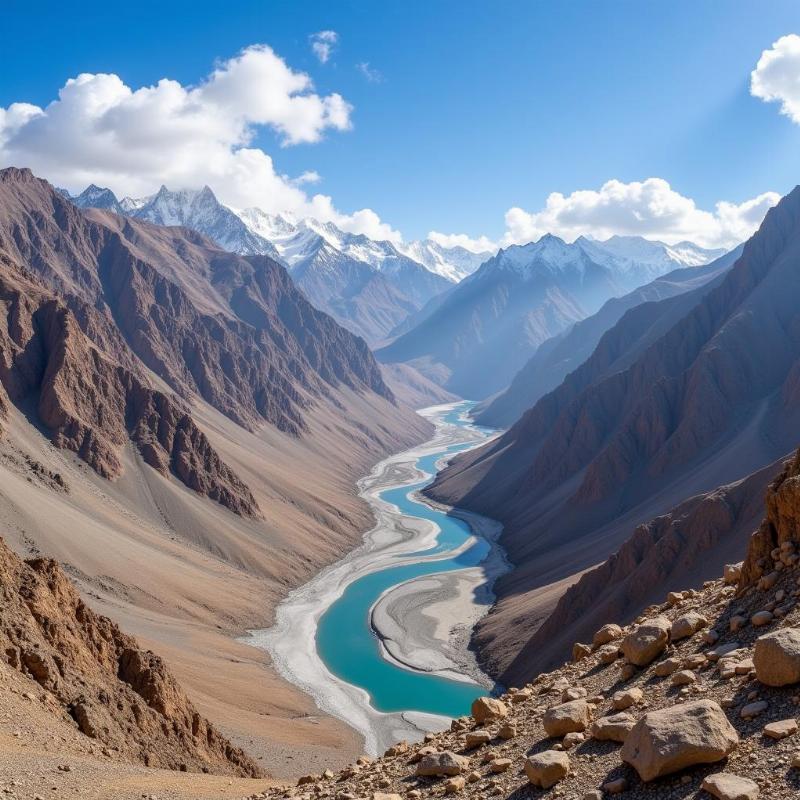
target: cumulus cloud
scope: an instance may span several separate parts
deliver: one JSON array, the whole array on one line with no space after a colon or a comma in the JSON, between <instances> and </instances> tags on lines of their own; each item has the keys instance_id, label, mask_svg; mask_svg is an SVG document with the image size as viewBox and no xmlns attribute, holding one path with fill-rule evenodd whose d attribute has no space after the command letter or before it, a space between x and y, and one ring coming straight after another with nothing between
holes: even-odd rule
<instances>
[{"instance_id":1,"label":"cumulus cloud","mask_svg":"<svg viewBox=\"0 0 800 800\"><path fill-rule=\"evenodd\" d=\"M480 236L476 238L471 237L465 234L446 234L436 231L430 231L427 237L444 248L461 247L475 253L481 253L495 251L498 245L486 236Z\"/></svg>"},{"instance_id":2,"label":"cumulus cloud","mask_svg":"<svg viewBox=\"0 0 800 800\"><path fill-rule=\"evenodd\" d=\"M0 109L0 164L27 166L56 185L78 192L90 182L110 188L120 196L140 196L155 192L162 183L174 188L197 188L208 183L224 203L236 207L258 206L271 213L316 214L349 230L398 238L399 234L380 221L376 213L365 209L349 216L337 210L329 196L307 194L304 187L319 180L317 172L308 171L294 178L278 173L270 155L252 144L260 128L275 130L283 146L317 142L329 131L349 130L352 107L340 94L319 95L309 75L292 70L270 47L256 44L217 66L205 80L191 87L166 78L151 86L130 88L115 74L82 74L68 80L51 103L43 108L22 101Z\"/></svg>"},{"instance_id":3,"label":"cumulus cloud","mask_svg":"<svg viewBox=\"0 0 800 800\"><path fill-rule=\"evenodd\" d=\"M781 198L777 193L767 192L740 204L723 201L717 202L713 211L698 208L694 200L675 191L665 179L650 178L640 182L623 183L617 180L609 180L598 190L580 190L567 195L555 192L548 196L544 208L531 212L515 207L508 210L505 216L506 230L502 245L525 243L537 239L546 233L554 233L569 241L586 234L605 239L612 235L638 235L671 243L686 239L707 247L730 247L747 238L758 226L769 208Z\"/></svg>"},{"instance_id":4,"label":"cumulus cloud","mask_svg":"<svg viewBox=\"0 0 800 800\"><path fill-rule=\"evenodd\" d=\"M338 42L339 37L337 32L332 30L324 30L311 34L309 37L312 51L319 61L323 64L327 63L331 56Z\"/></svg>"},{"instance_id":5,"label":"cumulus cloud","mask_svg":"<svg viewBox=\"0 0 800 800\"><path fill-rule=\"evenodd\" d=\"M767 102L780 102L780 112L789 117L795 124L800 124L800 37L796 33L780 37L770 49L763 51L755 68L752 72L750 90L752 95Z\"/></svg>"}]
</instances>

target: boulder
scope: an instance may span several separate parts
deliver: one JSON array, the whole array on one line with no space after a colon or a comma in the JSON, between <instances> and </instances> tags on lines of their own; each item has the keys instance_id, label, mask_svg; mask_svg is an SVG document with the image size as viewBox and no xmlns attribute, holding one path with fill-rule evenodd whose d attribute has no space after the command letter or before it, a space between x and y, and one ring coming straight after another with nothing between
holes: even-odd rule
<instances>
[{"instance_id":1,"label":"boulder","mask_svg":"<svg viewBox=\"0 0 800 800\"><path fill-rule=\"evenodd\" d=\"M425 755L417 765L416 774L420 776L455 776L467 770L469 765L469 760L450 751L445 751L436 753Z\"/></svg>"},{"instance_id":2,"label":"boulder","mask_svg":"<svg viewBox=\"0 0 800 800\"><path fill-rule=\"evenodd\" d=\"M586 700L580 699L558 705L551 708L545 713L542 721L546 734L551 737L559 737L571 732L582 732L588 727L591 721L592 710Z\"/></svg>"},{"instance_id":3,"label":"boulder","mask_svg":"<svg viewBox=\"0 0 800 800\"><path fill-rule=\"evenodd\" d=\"M572 654L572 660L576 662L580 661L591 654L592 650L590 646L579 642L577 642L573 645Z\"/></svg>"},{"instance_id":4,"label":"boulder","mask_svg":"<svg viewBox=\"0 0 800 800\"><path fill-rule=\"evenodd\" d=\"M621 627L616 624L605 624L594 634L592 642L595 647L610 643L611 642L622 637L623 632Z\"/></svg>"},{"instance_id":5,"label":"boulder","mask_svg":"<svg viewBox=\"0 0 800 800\"><path fill-rule=\"evenodd\" d=\"M614 710L622 711L642 701L643 697L643 692L639 687L634 687L629 689L616 692L611 699L611 704Z\"/></svg>"},{"instance_id":6,"label":"boulder","mask_svg":"<svg viewBox=\"0 0 800 800\"><path fill-rule=\"evenodd\" d=\"M508 716L508 708L503 702L495 698L489 697L479 697L472 704L471 713L476 722L481 723L496 720Z\"/></svg>"},{"instance_id":7,"label":"boulder","mask_svg":"<svg viewBox=\"0 0 800 800\"><path fill-rule=\"evenodd\" d=\"M603 741L612 741L624 743L628 735L635 725L636 721L630 714L623 712L617 714L601 717L592 724L591 731L592 738Z\"/></svg>"},{"instance_id":8,"label":"boulder","mask_svg":"<svg viewBox=\"0 0 800 800\"><path fill-rule=\"evenodd\" d=\"M663 616L649 619L640 624L623 639L622 646L622 651L627 660L634 665L642 667L651 663L666 648L671 628L671 621Z\"/></svg>"},{"instance_id":9,"label":"boulder","mask_svg":"<svg viewBox=\"0 0 800 800\"><path fill-rule=\"evenodd\" d=\"M690 611L674 620L671 627L670 636L671 640L675 641L689 637L707 625L708 621L704 616L694 611Z\"/></svg>"},{"instance_id":10,"label":"boulder","mask_svg":"<svg viewBox=\"0 0 800 800\"><path fill-rule=\"evenodd\" d=\"M665 677L675 672L681 668L682 664L680 659L673 657L672 658L668 658L661 661L655 666L654 671L656 676Z\"/></svg>"},{"instance_id":11,"label":"boulder","mask_svg":"<svg viewBox=\"0 0 800 800\"><path fill-rule=\"evenodd\" d=\"M757 679L762 683L769 686L778 687L800 682L800 628L782 628L759 637L755 643L753 659Z\"/></svg>"},{"instance_id":12,"label":"boulder","mask_svg":"<svg viewBox=\"0 0 800 800\"><path fill-rule=\"evenodd\" d=\"M701 788L719 800L756 800L759 795L759 786L752 780L729 773L722 772L710 775L705 778Z\"/></svg>"},{"instance_id":13,"label":"boulder","mask_svg":"<svg viewBox=\"0 0 800 800\"><path fill-rule=\"evenodd\" d=\"M567 754L563 752L550 750L532 755L525 761L524 769L530 783L534 786L545 789L549 788L565 777L569 772L570 763Z\"/></svg>"},{"instance_id":14,"label":"boulder","mask_svg":"<svg viewBox=\"0 0 800 800\"><path fill-rule=\"evenodd\" d=\"M738 746L739 737L720 706L712 700L700 700L681 704L648 713L638 721L628 735L621 752L622 760L634 767L643 781L648 781L680 770L695 764L715 763L723 759Z\"/></svg>"},{"instance_id":15,"label":"boulder","mask_svg":"<svg viewBox=\"0 0 800 800\"><path fill-rule=\"evenodd\" d=\"M482 730L481 731L467 732L465 744L466 749L472 749L478 747L491 741L491 735L488 731Z\"/></svg>"}]
</instances>

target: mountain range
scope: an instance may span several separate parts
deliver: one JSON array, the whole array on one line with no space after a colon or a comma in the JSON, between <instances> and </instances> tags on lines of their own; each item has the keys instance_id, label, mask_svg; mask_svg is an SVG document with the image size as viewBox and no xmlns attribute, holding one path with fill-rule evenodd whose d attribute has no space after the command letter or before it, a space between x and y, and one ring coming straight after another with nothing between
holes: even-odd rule
<instances>
[{"instance_id":1,"label":"mountain range","mask_svg":"<svg viewBox=\"0 0 800 800\"><path fill-rule=\"evenodd\" d=\"M436 298L418 315L412 328L405 327L392 342L377 352L379 360L389 363L405 362L456 395L479 400L504 389L542 344L596 311L611 297L619 296L677 266L693 266L713 260L720 253L685 244L675 248L634 237L614 237L606 243L580 238L570 245L554 235L545 235L536 242L504 248L446 294Z\"/></svg>"},{"instance_id":2,"label":"mountain range","mask_svg":"<svg viewBox=\"0 0 800 800\"><path fill-rule=\"evenodd\" d=\"M800 414L800 314L800 276L796 268L800 254L800 191L798 187L773 208L730 267L695 289L630 309L602 336L592 354L555 389L541 397L508 431L490 444L455 459L429 490L435 499L479 511L504 522L503 541L515 569L497 584L500 601L480 625L477 640L494 675L512 681L564 653L541 645L558 627L556 622L537 633L561 594L581 573L618 550L637 526L646 525L627 557L659 539L646 531L669 531L672 542L697 503L681 506L689 498L708 493L707 509L717 508L724 517L745 505L745 495L729 487L778 462L795 448ZM586 607L614 588L600 581L580 602ZM720 565L711 557L696 568L693 581ZM762 474L748 483L747 498L768 479ZM724 523L745 536L747 519ZM559 613L564 624L575 621L564 605ZM657 524L651 521L665 514L675 523ZM719 503L722 492L740 500Z\"/></svg>"},{"instance_id":3,"label":"mountain range","mask_svg":"<svg viewBox=\"0 0 800 800\"><path fill-rule=\"evenodd\" d=\"M181 225L206 235L224 249L242 255L268 255L286 265L296 283L317 308L326 312L347 328L374 344L382 340L403 320L478 266L489 254L474 254L459 247L447 249L429 240L414 242L402 250L388 241L375 241L362 234L347 233L333 224L310 219L293 220L252 208L236 212L219 202L210 188L172 191L163 186L151 197L118 200L111 190L91 185L70 200L82 208L100 208L160 225Z\"/></svg>"},{"instance_id":4,"label":"mountain range","mask_svg":"<svg viewBox=\"0 0 800 800\"><path fill-rule=\"evenodd\" d=\"M672 271L626 294L606 301L598 311L543 343L531 358L515 376L510 385L505 391L475 409L472 415L480 424L498 428L508 428L544 395L559 386L565 377L590 357L605 332L611 328L629 311L637 309L634 313L644 319L658 301L690 292L714 281L733 265L741 253L741 246L703 266L683 267ZM654 329L659 323L660 313L654 313L651 319Z\"/></svg>"}]
</instances>

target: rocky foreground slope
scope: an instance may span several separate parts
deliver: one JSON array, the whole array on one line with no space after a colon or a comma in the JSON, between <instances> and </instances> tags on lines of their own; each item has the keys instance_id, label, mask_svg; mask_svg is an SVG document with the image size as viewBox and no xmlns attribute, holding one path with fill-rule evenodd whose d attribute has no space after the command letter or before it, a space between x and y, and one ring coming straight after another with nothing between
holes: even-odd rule
<instances>
[{"instance_id":1,"label":"rocky foreground slope","mask_svg":"<svg viewBox=\"0 0 800 800\"><path fill-rule=\"evenodd\" d=\"M256 777L262 772L242 750L235 747L199 714L160 658L151 651L142 649L135 639L121 632L117 625L88 608L57 563L44 557L21 561L0 538L0 651L2 659L12 668L33 679L41 689L41 699L32 695L29 700L43 702L53 714L66 719L100 748L122 760L183 771L210 772Z\"/></svg>"},{"instance_id":2,"label":"rocky foreground slope","mask_svg":"<svg viewBox=\"0 0 800 800\"><path fill-rule=\"evenodd\" d=\"M800 453L771 484L767 498L767 514L751 541L744 563L726 566L722 578L705 582L702 588L671 592L624 628L610 621L598 628L586 643L575 642L571 661L552 672L530 676L526 683L495 698L482 698L474 702L471 716L455 720L448 732L427 735L420 744L399 743L374 762L365 757L337 774L308 775L295 788L262 792L256 798L284 797L391 800L448 795L474 797L561 797L573 800L598 800L611 795L633 798L717 798L721 800L783 800L800 792L800 742L797 718L800 710Z\"/></svg>"}]
</instances>

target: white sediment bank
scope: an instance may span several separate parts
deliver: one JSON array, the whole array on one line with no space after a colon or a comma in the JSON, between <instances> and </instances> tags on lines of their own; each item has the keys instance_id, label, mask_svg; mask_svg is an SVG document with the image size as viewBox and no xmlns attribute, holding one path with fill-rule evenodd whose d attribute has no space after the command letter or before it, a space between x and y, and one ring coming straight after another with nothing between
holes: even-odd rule
<instances>
[{"instance_id":1,"label":"white sediment bank","mask_svg":"<svg viewBox=\"0 0 800 800\"><path fill-rule=\"evenodd\" d=\"M311 695L320 709L347 722L364 736L366 752L376 754L400 739L419 739L424 732L449 726L448 718L415 712L383 713L371 707L367 692L332 675L316 651L316 634L319 618L355 579L390 566L453 558L454 554L471 546L474 536L460 548L423 557L411 554L434 546L439 529L433 522L400 514L399 509L378 496L387 489L416 484L426 476L415 467L417 459L456 444L487 442L486 436L472 426L459 427L440 421L458 403L420 410L436 426L434 437L425 444L383 460L359 484L360 494L373 509L377 524L366 534L362 545L294 591L277 607L274 627L252 632L247 641L268 651L279 674ZM471 629L492 603L491 583L507 566L499 547L494 543L487 558L478 566L419 577L392 587L371 608L370 622L381 641L384 658L404 668L492 686L491 681L481 673L468 646ZM497 522L475 514L456 512L475 533L495 543L501 527Z\"/></svg>"}]
</instances>

